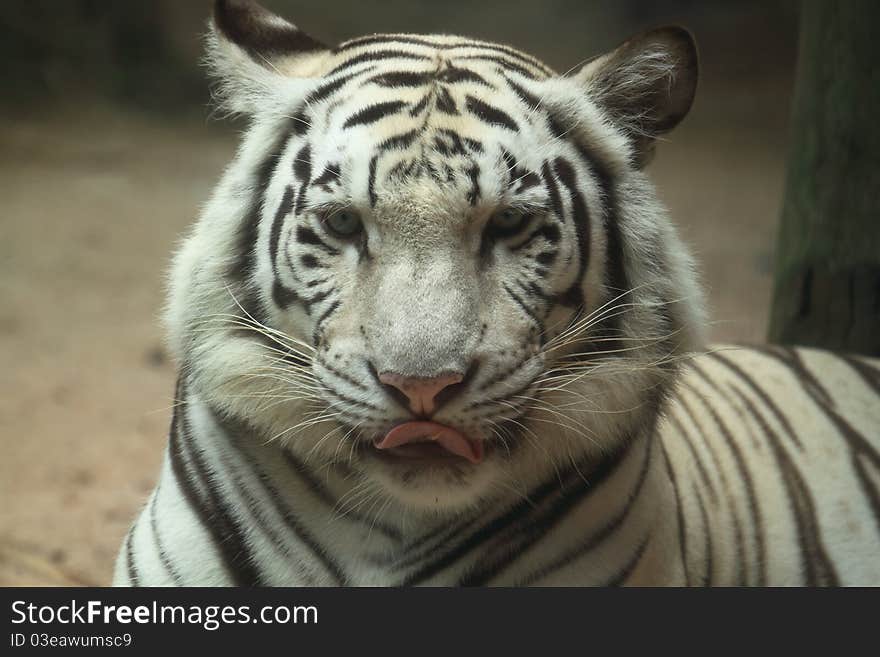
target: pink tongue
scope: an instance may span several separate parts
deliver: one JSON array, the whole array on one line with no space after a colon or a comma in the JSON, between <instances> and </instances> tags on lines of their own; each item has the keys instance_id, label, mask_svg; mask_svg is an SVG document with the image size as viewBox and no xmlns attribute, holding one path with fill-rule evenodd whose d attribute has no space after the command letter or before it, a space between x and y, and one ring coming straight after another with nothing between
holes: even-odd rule
<instances>
[{"instance_id":1,"label":"pink tongue","mask_svg":"<svg viewBox=\"0 0 880 657\"><path fill-rule=\"evenodd\" d=\"M482 442L470 440L453 428L438 423L421 421L422 422L407 422L391 429L385 436L374 443L378 449L388 449L404 445L430 441L435 442L451 453L467 459L473 463L479 463L483 457L483 449Z\"/></svg>"}]
</instances>

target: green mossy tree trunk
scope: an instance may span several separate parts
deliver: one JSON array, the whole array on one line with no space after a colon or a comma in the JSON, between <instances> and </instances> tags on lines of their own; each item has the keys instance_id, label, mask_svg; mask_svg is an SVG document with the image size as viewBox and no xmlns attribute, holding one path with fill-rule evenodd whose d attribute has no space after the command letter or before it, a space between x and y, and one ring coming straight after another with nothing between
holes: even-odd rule
<instances>
[{"instance_id":1,"label":"green mossy tree trunk","mask_svg":"<svg viewBox=\"0 0 880 657\"><path fill-rule=\"evenodd\" d=\"M880 356L880 56L880 36L880 3L873 0L849 0L845 2L806 1L802 5L800 46L785 197L776 252L775 286L769 333L771 342L807 345Z\"/></svg>"}]
</instances>

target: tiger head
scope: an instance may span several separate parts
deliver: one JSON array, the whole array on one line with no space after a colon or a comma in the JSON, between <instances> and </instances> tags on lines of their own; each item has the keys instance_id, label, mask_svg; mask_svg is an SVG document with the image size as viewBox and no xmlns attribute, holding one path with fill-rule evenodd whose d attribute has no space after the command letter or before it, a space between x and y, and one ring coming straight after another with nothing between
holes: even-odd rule
<instances>
[{"instance_id":1,"label":"tiger head","mask_svg":"<svg viewBox=\"0 0 880 657\"><path fill-rule=\"evenodd\" d=\"M643 172L657 137L674 127L690 109L698 75L692 37L680 27L652 30L562 76L536 59L505 46L452 36L370 35L329 48L252 2L218 1L207 49L220 107L249 118L242 146L175 261L167 318L172 343L194 387L217 411L247 422L263 440L279 441L317 470L339 463L405 509L456 511L527 487L560 467L595 461L651 425L681 357L702 345L703 311L691 263Z\"/></svg>"}]
</instances>

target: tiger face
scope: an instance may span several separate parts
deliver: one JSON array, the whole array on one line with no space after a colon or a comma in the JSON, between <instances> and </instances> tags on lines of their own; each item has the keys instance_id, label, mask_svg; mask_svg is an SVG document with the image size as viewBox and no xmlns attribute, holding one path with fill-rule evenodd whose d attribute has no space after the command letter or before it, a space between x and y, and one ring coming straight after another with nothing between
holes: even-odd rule
<instances>
[{"instance_id":1,"label":"tiger face","mask_svg":"<svg viewBox=\"0 0 880 657\"><path fill-rule=\"evenodd\" d=\"M281 441L315 469L340 466L406 509L452 511L486 502L500 491L519 490L562 464L576 464L613 450L657 408L678 356L698 346L702 311L688 261L641 170L657 135L673 127L690 107L697 76L691 36L675 27L651 32L567 76L559 76L534 58L504 46L448 36L375 35L328 48L250 2L219 2L212 32L210 57L225 107L248 114L252 123L239 153L176 262L168 322L178 354L201 394L221 412L245 420L267 439Z\"/></svg>"}]
</instances>

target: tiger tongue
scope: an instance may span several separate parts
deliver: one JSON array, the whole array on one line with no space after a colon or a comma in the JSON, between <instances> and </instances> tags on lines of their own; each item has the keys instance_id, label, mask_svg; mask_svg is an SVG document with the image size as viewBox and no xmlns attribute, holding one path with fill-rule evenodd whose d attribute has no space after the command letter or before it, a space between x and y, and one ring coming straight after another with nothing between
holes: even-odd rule
<instances>
[{"instance_id":1,"label":"tiger tongue","mask_svg":"<svg viewBox=\"0 0 880 657\"><path fill-rule=\"evenodd\" d=\"M375 441L374 446L379 449L389 449L406 445L425 442L435 442L449 452L462 457L475 464L480 462L483 457L483 446L481 441L468 439L460 432L448 426L433 422L421 421L417 422L407 422L394 427L383 437Z\"/></svg>"}]
</instances>

